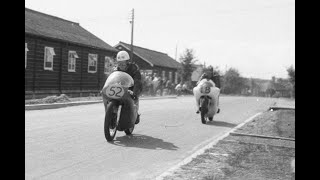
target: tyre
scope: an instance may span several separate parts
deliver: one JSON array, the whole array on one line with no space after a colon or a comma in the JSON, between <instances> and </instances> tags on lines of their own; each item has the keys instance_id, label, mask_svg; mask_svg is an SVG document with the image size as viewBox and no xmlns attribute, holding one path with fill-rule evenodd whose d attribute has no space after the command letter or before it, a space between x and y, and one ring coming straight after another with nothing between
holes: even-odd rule
<instances>
[{"instance_id":1,"label":"tyre","mask_svg":"<svg viewBox=\"0 0 320 180\"><path fill-rule=\"evenodd\" d=\"M130 128L123 131L127 134L125 135L131 135L134 129L134 127Z\"/></svg>"},{"instance_id":2,"label":"tyre","mask_svg":"<svg viewBox=\"0 0 320 180\"><path fill-rule=\"evenodd\" d=\"M206 121L205 114L201 112L201 122L204 124L206 124ZM202 108L201 107L201 109L202 109Z\"/></svg>"},{"instance_id":3,"label":"tyre","mask_svg":"<svg viewBox=\"0 0 320 180\"><path fill-rule=\"evenodd\" d=\"M118 124L121 112L121 106L119 106L114 102L110 102L110 103L107 108L106 115L105 113L104 131L105 137L107 141L113 141L114 138L116 134L117 130L117 124Z\"/></svg>"},{"instance_id":4,"label":"tyre","mask_svg":"<svg viewBox=\"0 0 320 180\"><path fill-rule=\"evenodd\" d=\"M206 120L205 115L207 114L208 110L208 102L209 102L208 98L204 97L202 99L201 97L200 104L201 109L200 107L201 117L201 122L204 124L206 124Z\"/></svg>"}]
</instances>

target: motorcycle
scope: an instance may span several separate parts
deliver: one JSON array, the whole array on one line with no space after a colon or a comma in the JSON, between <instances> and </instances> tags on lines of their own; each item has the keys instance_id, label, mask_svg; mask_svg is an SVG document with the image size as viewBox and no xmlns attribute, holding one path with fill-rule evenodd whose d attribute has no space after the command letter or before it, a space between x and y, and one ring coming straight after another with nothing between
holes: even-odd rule
<instances>
[{"instance_id":1,"label":"motorcycle","mask_svg":"<svg viewBox=\"0 0 320 180\"><path fill-rule=\"evenodd\" d=\"M128 89L134 85L134 80L130 75L125 72L117 71L111 73L107 79L101 92L102 94L105 111L104 131L105 137L107 141L112 141L115 137L117 131L124 131L126 135L131 135L133 131L135 126L135 122L137 118L138 114L137 112L138 108L133 99L134 97L129 93Z\"/></svg>"},{"instance_id":2,"label":"motorcycle","mask_svg":"<svg viewBox=\"0 0 320 180\"><path fill-rule=\"evenodd\" d=\"M218 109L218 100L220 92L220 89L216 87L214 82L212 80L208 79L202 79L198 84L197 86L193 88L193 92L196 99L197 107L199 106L201 121L205 125L207 121L207 117L210 121L212 121L215 114L217 113Z\"/></svg>"}]
</instances>

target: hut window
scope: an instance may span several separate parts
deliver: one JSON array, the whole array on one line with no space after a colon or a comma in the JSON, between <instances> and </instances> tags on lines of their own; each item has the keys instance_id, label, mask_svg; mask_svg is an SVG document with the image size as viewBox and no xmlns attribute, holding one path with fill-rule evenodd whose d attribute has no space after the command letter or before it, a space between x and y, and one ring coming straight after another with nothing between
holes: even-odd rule
<instances>
[{"instance_id":1,"label":"hut window","mask_svg":"<svg viewBox=\"0 0 320 180\"><path fill-rule=\"evenodd\" d=\"M77 51L69 51L68 56L68 72L76 72L76 58L79 58L76 52Z\"/></svg>"},{"instance_id":2,"label":"hut window","mask_svg":"<svg viewBox=\"0 0 320 180\"><path fill-rule=\"evenodd\" d=\"M27 53L29 50L27 47L27 43L25 43L25 69L27 66Z\"/></svg>"},{"instance_id":3,"label":"hut window","mask_svg":"<svg viewBox=\"0 0 320 180\"><path fill-rule=\"evenodd\" d=\"M110 74L113 69L114 65L115 64L113 59L111 57L105 56L104 72L104 74Z\"/></svg>"},{"instance_id":4,"label":"hut window","mask_svg":"<svg viewBox=\"0 0 320 180\"><path fill-rule=\"evenodd\" d=\"M172 83L172 72L169 72L169 79Z\"/></svg>"},{"instance_id":5,"label":"hut window","mask_svg":"<svg viewBox=\"0 0 320 180\"><path fill-rule=\"evenodd\" d=\"M55 55L54 48L50 47L45 47L44 62L44 69L47 70L53 70L53 56Z\"/></svg>"},{"instance_id":6,"label":"hut window","mask_svg":"<svg viewBox=\"0 0 320 180\"><path fill-rule=\"evenodd\" d=\"M89 54L88 57L88 72L91 73L96 73L97 71L97 56L98 58L97 54Z\"/></svg>"},{"instance_id":7,"label":"hut window","mask_svg":"<svg viewBox=\"0 0 320 180\"><path fill-rule=\"evenodd\" d=\"M165 71L162 71L162 78L164 81L165 77Z\"/></svg>"},{"instance_id":8,"label":"hut window","mask_svg":"<svg viewBox=\"0 0 320 180\"><path fill-rule=\"evenodd\" d=\"M178 84L178 72L175 72L175 83Z\"/></svg>"}]
</instances>

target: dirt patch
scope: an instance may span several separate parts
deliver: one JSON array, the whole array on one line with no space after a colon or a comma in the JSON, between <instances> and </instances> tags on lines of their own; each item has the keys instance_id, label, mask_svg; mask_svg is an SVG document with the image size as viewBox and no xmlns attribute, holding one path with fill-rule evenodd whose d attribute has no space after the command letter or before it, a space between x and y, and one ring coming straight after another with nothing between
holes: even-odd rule
<instances>
[{"instance_id":1,"label":"dirt patch","mask_svg":"<svg viewBox=\"0 0 320 180\"><path fill-rule=\"evenodd\" d=\"M290 138L295 138L295 111L293 110L279 110L277 111L270 111L266 112L261 115L237 130L236 132L255 134L270 136L278 136Z\"/></svg>"},{"instance_id":2,"label":"dirt patch","mask_svg":"<svg viewBox=\"0 0 320 180\"><path fill-rule=\"evenodd\" d=\"M82 97L70 98L66 95L64 94L59 95L61 96L49 96L41 99L37 99L25 100L25 105L38 104L44 104L61 103L70 102L87 101L91 101L102 100L102 97L100 96L94 96Z\"/></svg>"},{"instance_id":3,"label":"dirt patch","mask_svg":"<svg viewBox=\"0 0 320 180\"><path fill-rule=\"evenodd\" d=\"M210 180L222 180L227 179L238 180L281 179L289 179L287 180L295 179L294 165L295 153L295 141L267 138L263 138L248 136L239 136L229 135L211 148L207 149L204 153L198 156L188 163L182 166L170 175L163 178L165 180L193 179ZM295 110L277 110L279 111L267 112L259 116L236 131L235 132L250 134L257 134L266 136L270 136L291 138L295 138Z\"/></svg>"}]
</instances>

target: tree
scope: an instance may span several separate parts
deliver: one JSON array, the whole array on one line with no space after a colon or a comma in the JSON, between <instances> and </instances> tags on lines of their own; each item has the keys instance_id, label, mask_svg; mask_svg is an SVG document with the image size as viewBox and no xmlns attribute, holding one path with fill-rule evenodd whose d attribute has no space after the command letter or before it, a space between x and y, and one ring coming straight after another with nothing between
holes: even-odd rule
<instances>
[{"instance_id":1,"label":"tree","mask_svg":"<svg viewBox=\"0 0 320 180\"><path fill-rule=\"evenodd\" d=\"M289 78L289 80L293 87L292 94L294 98L295 96L295 68L294 70L293 66L290 66L287 70Z\"/></svg>"},{"instance_id":2,"label":"tree","mask_svg":"<svg viewBox=\"0 0 320 180\"><path fill-rule=\"evenodd\" d=\"M237 69L233 68L229 68L226 72L223 78L224 78L224 84L222 88L222 92L226 94L241 94L241 92L246 86L245 78L241 77L239 72Z\"/></svg>"},{"instance_id":3,"label":"tree","mask_svg":"<svg viewBox=\"0 0 320 180\"><path fill-rule=\"evenodd\" d=\"M180 72L182 77L182 81L191 81L191 77L192 73L195 69L195 63L197 60L195 58L193 50L187 48L182 56L180 56L180 59L179 59L182 66L182 69L181 67Z\"/></svg>"},{"instance_id":4,"label":"tree","mask_svg":"<svg viewBox=\"0 0 320 180\"><path fill-rule=\"evenodd\" d=\"M214 68L213 66L213 72L215 72L220 75L222 74L220 68L219 70L219 66L215 66ZM203 70L203 72L207 72L209 70L208 67L204 67Z\"/></svg>"}]
</instances>

